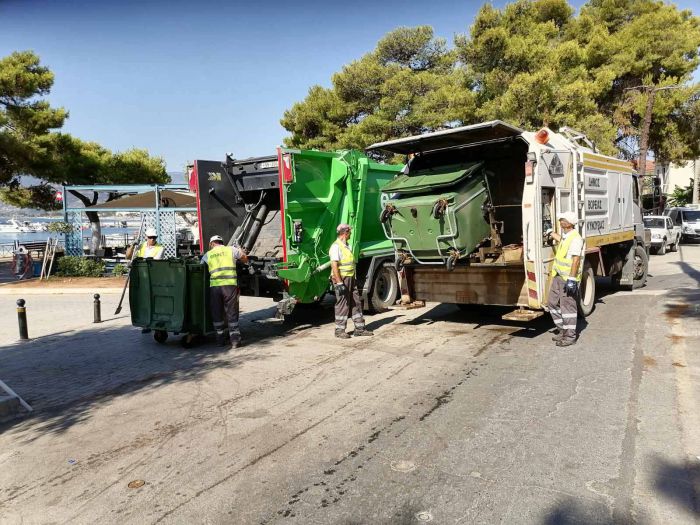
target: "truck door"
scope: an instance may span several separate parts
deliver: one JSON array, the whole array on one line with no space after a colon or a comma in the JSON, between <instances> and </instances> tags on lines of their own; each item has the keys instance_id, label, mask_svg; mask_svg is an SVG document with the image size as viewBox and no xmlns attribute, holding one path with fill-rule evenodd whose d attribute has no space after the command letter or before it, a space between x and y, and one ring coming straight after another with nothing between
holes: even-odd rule
<instances>
[{"instance_id":1,"label":"truck door","mask_svg":"<svg viewBox=\"0 0 700 525\"><path fill-rule=\"evenodd\" d=\"M619 191L618 200L620 211L620 227L624 229L629 229L634 223L634 204L632 182L633 184L633 178L630 174L621 173L618 175L619 179Z\"/></svg>"}]
</instances>

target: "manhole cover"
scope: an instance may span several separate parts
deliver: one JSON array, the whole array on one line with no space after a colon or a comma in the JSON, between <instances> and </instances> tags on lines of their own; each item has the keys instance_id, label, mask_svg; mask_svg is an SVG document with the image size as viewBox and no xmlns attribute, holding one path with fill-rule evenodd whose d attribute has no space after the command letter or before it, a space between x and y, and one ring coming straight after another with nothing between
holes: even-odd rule
<instances>
[{"instance_id":1,"label":"manhole cover","mask_svg":"<svg viewBox=\"0 0 700 525\"><path fill-rule=\"evenodd\" d=\"M134 480L130 482L129 481L128 486L129 488L134 489L139 488L145 485L145 481L143 480Z\"/></svg>"},{"instance_id":2,"label":"manhole cover","mask_svg":"<svg viewBox=\"0 0 700 525\"><path fill-rule=\"evenodd\" d=\"M424 522L429 522L433 520L433 517L431 513L427 511L423 511L416 514L416 517L419 521Z\"/></svg>"},{"instance_id":3,"label":"manhole cover","mask_svg":"<svg viewBox=\"0 0 700 525\"><path fill-rule=\"evenodd\" d=\"M400 472L409 472L415 469L416 467L415 463L407 460L400 460L391 463L390 466L392 470Z\"/></svg>"}]
</instances>

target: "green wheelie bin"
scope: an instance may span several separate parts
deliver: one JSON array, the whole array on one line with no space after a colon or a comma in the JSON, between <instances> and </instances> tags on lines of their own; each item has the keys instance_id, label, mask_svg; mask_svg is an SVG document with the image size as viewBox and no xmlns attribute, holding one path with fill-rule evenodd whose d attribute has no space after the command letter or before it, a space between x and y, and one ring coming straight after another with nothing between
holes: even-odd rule
<instances>
[{"instance_id":1,"label":"green wheelie bin","mask_svg":"<svg viewBox=\"0 0 700 525\"><path fill-rule=\"evenodd\" d=\"M189 345L194 337L210 335L214 331L209 310L209 276L206 267L200 263L198 259L171 259L167 260L135 259L132 264L130 272L129 297L132 325L153 330L155 340L160 343L165 343L169 333L184 334L183 344Z\"/></svg>"}]
</instances>

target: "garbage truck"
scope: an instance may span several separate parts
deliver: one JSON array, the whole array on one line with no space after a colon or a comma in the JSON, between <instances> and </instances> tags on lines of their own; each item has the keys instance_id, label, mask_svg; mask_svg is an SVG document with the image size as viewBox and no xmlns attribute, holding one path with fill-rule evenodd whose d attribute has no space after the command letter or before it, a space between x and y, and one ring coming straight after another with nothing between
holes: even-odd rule
<instances>
[{"instance_id":1,"label":"garbage truck","mask_svg":"<svg viewBox=\"0 0 700 525\"><path fill-rule=\"evenodd\" d=\"M585 255L579 303L579 314L590 315L595 303L595 276L610 276L619 286L631 289L643 286L647 278L648 250L642 218L639 180L630 163L600 153L585 135L569 128L562 128L556 133L547 128L531 133L498 120L373 144L367 151L406 156L410 159L404 170L381 189L385 197L380 219L387 237L393 243L396 266L405 272L406 284L412 299L464 305L501 305L515 307L503 317L515 320L530 320L542 315L547 299L555 248L544 234L549 229L558 230L557 214L573 210L578 216L577 227L585 241Z\"/></svg>"},{"instance_id":2,"label":"garbage truck","mask_svg":"<svg viewBox=\"0 0 700 525\"><path fill-rule=\"evenodd\" d=\"M354 230L349 244L357 260L357 278L365 309L380 311L393 304L399 296L399 282L394 263L393 245L386 237L378 218L382 209L382 189L404 166L376 163L362 152L351 150L327 152L280 148L275 156L236 159L228 154L224 162L194 161L192 177L197 194L200 237L204 252L207 239L214 234L222 235L227 243L239 245L248 252L249 262L239 267L238 276L241 295L267 297L277 302L277 317L291 314L296 305L317 305L330 289L330 272L329 249L336 237L336 228L339 223L349 223Z\"/></svg>"}]
</instances>

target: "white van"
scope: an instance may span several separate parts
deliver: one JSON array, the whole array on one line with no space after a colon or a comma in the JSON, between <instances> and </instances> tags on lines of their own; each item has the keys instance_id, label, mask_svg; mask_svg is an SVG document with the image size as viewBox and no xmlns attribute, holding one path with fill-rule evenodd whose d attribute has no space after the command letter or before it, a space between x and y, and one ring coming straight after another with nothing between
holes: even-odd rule
<instances>
[{"instance_id":1,"label":"white van","mask_svg":"<svg viewBox=\"0 0 700 525\"><path fill-rule=\"evenodd\" d=\"M696 205L689 205L685 207L675 207L669 208L664 211L664 215L669 216L674 224L681 228L681 242L686 242L689 240L700 240L700 206Z\"/></svg>"}]
</instances>

